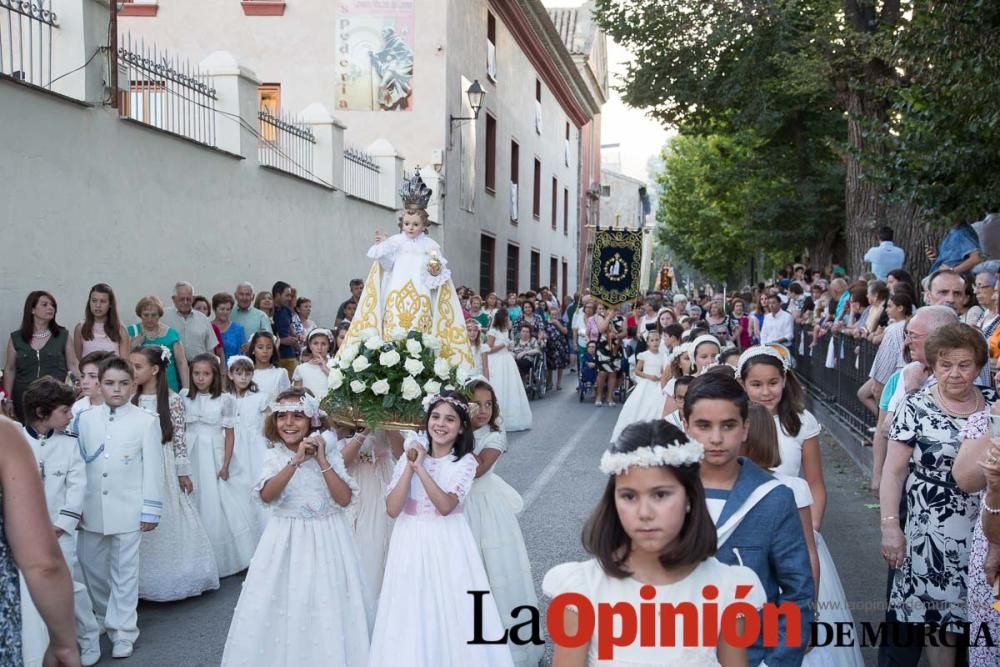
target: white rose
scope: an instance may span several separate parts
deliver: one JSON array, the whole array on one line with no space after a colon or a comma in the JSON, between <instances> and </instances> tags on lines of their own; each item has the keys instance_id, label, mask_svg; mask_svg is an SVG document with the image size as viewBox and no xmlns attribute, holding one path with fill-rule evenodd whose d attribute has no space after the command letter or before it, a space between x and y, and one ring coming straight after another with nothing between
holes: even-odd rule
<instances>
[{"instance_id":1,"label":"white rose","mask_svg":"<svg viewBox=\"0 0 1000 667\"><path fill-rule=\"evenodd\" d=\"M404 370L412 376L419 375L424 370L423 363L418 359L409 358L404 363Z\"/></svg>"},{"instance_id":2,"label":"white rose","mask_svg":"<svg viewBox=\"0 0 1000 667\"><path fill-rule=\"evenodd\" d=\"M349 364L356 357L360 350L359 343L352 343L343 349L340 355L340 359L343 361L346 360Z\"/></svg>"},{"instance_id":3,"label":"white rose","mask_svg":"<svg viewBox=\"0 0 1000 667\"><path fill-rule=\"evenodd\" d=\"M338 360L334 357L328 359L326 365L328 369L338 368L339 364Z\"/></svg>"},{"instance_id":4,"label":"white rose","mask_svg":"<svg viewBox=\"0 0 1000 667\"><path fill-rule=\"evenodd\" d=\"M400 354L395 350L390 350L390 351L380 353L379 362L381 366L389 368L394 366L400 362Z\"/></svg>"},{"instance_id":5,"label":"white rose","mask_svg":"<svg viewBox=\"0 0 1000 667\"><path fill-rule=\"evenodd\" d=\"M413 377L406 377L403 381L401 387L401 395L404 400L413 400L421 396L421 390L419 385Z\"/></svg>"},{"instance_id":6,"label":"white rose","mask_svg":"<svg viewBox=\"0 0 1000 667\"><path fill-rule=\"evenodd\" d=\"M335 390L341 387L344 379L343 374L339 369L331 369L328 375L328 388L331 390Z\"/></svg>"},{"instance_id":7,"label":"white rose","mask_svg":"<svg viewBox=\"0 0 1000 667\"><path fill-rule=\"evenodd\" d=\"M436 336L432 334L425 334L423 338L423 342L426 347L432 350L439 350L441 347L441 340Z\"/></svg>"},{"instance_id":8,"label":"white rose","mask_svg":"<svg viewBox=\"0 0 1000 667\"><path fill-rule=\"evenodd\" d=\"M351 367L351 361L346 359L342 359L339 361L339 365L340 369L345 371Z\"/></svg>"},{"instance_id":9,"label":"white rose","mask_svg":"<svg viewBox=\"0 0 1000 667\"><path fill-rule=\"evenodd\" d=\"M468 380L471 375L472 369L465 365L460 365L458 369L456 374L456 378L461 384L465 384Z\"/></svg>"},{"instance_id":10,"label":"white rose","mask_svg":"<svg viewBox=\"0 0 1000 667\"><path fill-rule=\"evenodd\" d=\"M376 395L384 395L388 393L390 388L390 385L387 379L382 378L371 385L371 391Z\"/></svg>"},{"instance_id":11,"label":"white rose","mask_svg":"<svg viewBox=\"0 0 1000 667\"><path fill-rule=\"evenodd\" d=\"M350 383L350 387L353 392L359 394L365 391L367 387L365 383L359 380L354 380Z\"/></svg>"},{"instance_id":12,"label":"white rose","mask_svg":"<svg viewBox=\"0 0 1000 667\"><path fill-rule=\"evenodd\" d=\"M392 341L400 341L405 339L408 333L406 329L396 326L392 328L390 334Z\"/></svg>"},{"instance_id":13,"label":"white rose","mask_svg":"<svg viewBox=\"0 0 1000 667\"><path fill-rule=\"evenodd\" d=\"M363 356L359 356L355 358L351 365L352 369L356 372L359 373L369 368L371 364L367 358Z\"/></svg>"},{"instance_id":14,"label":"white rose","mask_svg":"<svg viewBox=\"0 0 1000 667\"><path fill-rule=\"evenodd\" d=\"M439 358L435 360L433 371L440 379L445 380L450 377L451 366L447 360L442 358Z\"/></svg>"},{"instance_id":15,"label":"white rose","mask_svg":"<svg viewBox=\"0 0 1000 667\"><path fill-rule=\"evenodd\" d=\"M424 391L429 395L435 395L439 393L441 389L441 383L434 380L428 380L423 387Z\"/></svg>"},{"instance_id":16,"label":"white rose","mask_svg":"<svg viewBox=\"0 0 1000 667\"><path fill-rule=\"evenodd\" d=\"M382 347L385 343L382 338L376 335L369 338L365 340L364 344L365 348L372 351L377 350Z\"/></svg>"},{"instance_id":17,"label":"white rose","mask_svg":"<svg viewBox=\"0 0 1000 667\"><path fill-rule=\"evenodd\" d=\"M409 339L406 343L406 348L409 354L416 356L420 355L423 349L423 347L419 341L414 339Z\"/></svg>"},{"instance_id":18,"label":"white rose","mask_svg":"<svg viewBox=\"0 0 1000 667\"><path fill-rule=\"evenodd\" d=\"M371 327L363 330L359 333L359 336L362 341L366 340L372 337L377 336L378 333L376 329Z\"/></svg>"}]
</instances>

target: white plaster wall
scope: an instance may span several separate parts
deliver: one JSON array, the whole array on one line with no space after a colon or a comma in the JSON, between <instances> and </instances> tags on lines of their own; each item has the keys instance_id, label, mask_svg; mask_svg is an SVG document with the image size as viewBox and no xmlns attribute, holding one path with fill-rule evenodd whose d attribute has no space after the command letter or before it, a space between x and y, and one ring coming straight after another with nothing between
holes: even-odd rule
<instances>
[{"instance_id":1,"label":"white plaster wall","mask_svg":"<svg viewBox=\"0 0 1000 667\"><path fill-rule=\"evenodd\" d=\"M508 240L520 244L520 292L529 288L530 250L537 249L541 256L541 283L549 284L549 257L567 260L571 293L576 287L578 162L579 130L571 126L571 158L568 167L563 160L564 113L543 82L543 133L539 137L534 130L534 69L497 16L498 84L486 81L487 0L417 0L415 12L414 110L407 112L364 112L339 110L336 99L336 2L290 0L282 17L246 17L237 1L162 0L156 18L121 17L122 28L197 61L218 48L231 52L239 63L254 71L262 82L281 82L283 107L293 113L318 100L346 124L345 142L361 148L380 138L386 138L405 158L406 169L429 163L433 149L445 150L445 197L441 227L431 232L441 243L458 283L478 288L481 229L496 236L495 285L498 292L504 290ZM457 125L453 149L448 149L448 114L461 115L465 92L461 78L479 79L488 92L485 107L497 116L497 189L495 195L486 193L484 177L485 115L477 120L476 211L470 214L459 207L461 167ZM520 142L520 223L514 227L509 220L510 136ZM531 217L533 159L537 154L542 160L541 215L537 222ZM550 230L551 179L554 172L559 180L558 230ZM562 232L562 188L569 185L570 213L568 235Z\"/></svg>"},{"instance_id":2,"label":"white plaster wall","mask_svg":"<svg viewBox=\"0 0 1000 667\"><path fill-rule=\"evenodd\" d=\"M84 107L7 81L0 81L0 174L0 219L4 260L0 264L0 337L18 327L25 296L33 289L51 290L59 301L59 323L70 327L82 318L89 286L100 281L110 283L117 292L120 315L128 322L134 321L134 304L144 294L156 294L168 304L173 283L183 278L194 283L197 292L209 296L218 291L233 291L238 281L249 280L259 289L268 289L279 278L297 286L300 295L313 298L315 321L332 324L337 306L348 296L348 279L365 276L371 263L364 257L376 228L392 229L395 212L256 165L255 157L242 159L118 118L108 109Z\"/></svg>"}]
</instances>

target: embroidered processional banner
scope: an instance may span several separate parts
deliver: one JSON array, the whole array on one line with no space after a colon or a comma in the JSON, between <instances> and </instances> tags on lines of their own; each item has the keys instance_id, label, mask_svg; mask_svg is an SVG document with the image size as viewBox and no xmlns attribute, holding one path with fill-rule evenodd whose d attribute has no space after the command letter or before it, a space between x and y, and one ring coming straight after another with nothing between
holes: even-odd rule
<instances>
[{"instance_id":1,"label":"embroidered processional banner","mask_svg":"<svg viewBox=\"0 0 1000 667\"><path fill-rule=\"evenodd\" d=\"M591 262L590 291L594 297L610 305L617 305L640 297L640 286L643 232L634 230L605 229L596 231L594 241Z\"/></svg>"}]
</instances>

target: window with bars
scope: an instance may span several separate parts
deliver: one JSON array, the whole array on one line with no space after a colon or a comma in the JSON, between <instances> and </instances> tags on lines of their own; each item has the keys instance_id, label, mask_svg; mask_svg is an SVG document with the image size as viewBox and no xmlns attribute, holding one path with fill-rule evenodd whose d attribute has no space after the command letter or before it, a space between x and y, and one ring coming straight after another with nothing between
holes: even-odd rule
<instances>
[{"instance_id":1,"label":"window with bars","mask_svg":"<svg viewBox=\"0 0 1000 667\"><path fill-rule=\"evenodd\" d=\"M484 295L494 291L493 282L494 277L495 255L495 239L491 236L484 234L481 237L480 267L479 278L479 286L480 294Z\"/></svg>"},{"instance_id":2,"label":"window with bars","mask_svg":"<svg viewBox=\"0 0 1000 667\"><path fill-rule=\"evenodd\" d=\"M267 112L271 116L275 118L280 117L281 99L281 89L279 83L263 83L258 86L258 110ZM275 141L277 137L277 126L270 123L262 123L260 128L263 138L268 141Z\"/></svg>"},{"instance_id":3,"label":"window with bars","mask_svg":"<svg viewBox=\"0 0 1000 667\"><path fill-rule=\"evenodd\" d=\"M532 249L530 257L530 289L537 290L540 285L540 253Z\"/></svg>"},{"instance_id":4,"label":"window with bars","mask_svg":"<svg viewBox=\"0 0 1000 667\"><path fill-rule=\"evenodd\" d=\"M519 246L509 243L507 247L506 270L506 293L519 293Z\"/></svg>"}]
</instances>

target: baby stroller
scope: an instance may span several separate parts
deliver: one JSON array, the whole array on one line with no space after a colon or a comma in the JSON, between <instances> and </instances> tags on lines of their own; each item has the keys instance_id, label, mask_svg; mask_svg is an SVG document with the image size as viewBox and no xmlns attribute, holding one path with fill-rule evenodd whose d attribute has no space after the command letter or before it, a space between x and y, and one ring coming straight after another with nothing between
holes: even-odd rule
<instances>
[{"instance_id":1,"label":"baby stroller","mask_svg":"<svg viewBox=\"0 0 1000 667\"><path fill-rule=\"evenodd\" d=\"M543 353L534 356L531 369L527 377L527 381L525 387L529 399L540 399L544 397L547 390L548 374L546 355Z\"/></svg>"}]
</instances>

